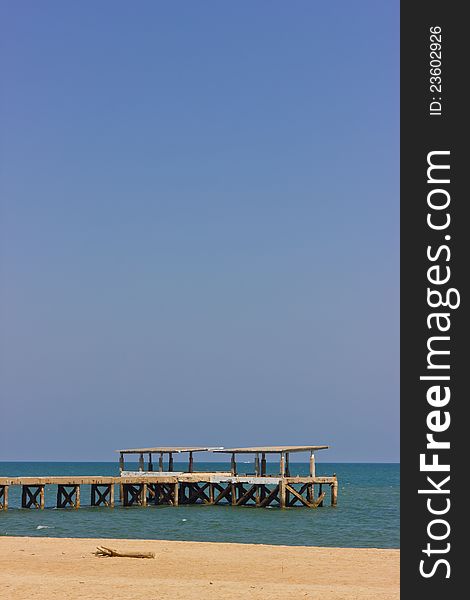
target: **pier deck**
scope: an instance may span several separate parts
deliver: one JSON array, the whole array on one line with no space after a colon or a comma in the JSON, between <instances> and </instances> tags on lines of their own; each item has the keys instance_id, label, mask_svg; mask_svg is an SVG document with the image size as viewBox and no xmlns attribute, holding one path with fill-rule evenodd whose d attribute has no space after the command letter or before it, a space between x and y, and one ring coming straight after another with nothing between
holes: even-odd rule
<instances>
[{"instance_id":1,"label":"pier deck","mask_svg":"<svg viewBox=\"0 0 470 600\"><path fill-rule=\"evenodd\" d=\"M300 505L315 508L322 505L326 494L322 486L329 487L331 491L331 505L336 506L337 477L291 477L269 476L260 477L225 474L226 473L188 473L171 476L145 473L138 476L121 477L105 476L57 476L0 478L0 511L8 508L9 489L14 486L21 486L21 508L45 508L45 487L56 486L56 508L78 508L82 505L81 486L91 486L90 505L114 507L115 503L115 486L118 486L120 503L124 506L170 505L175 506L187 504L228 504L236 506L250 505L260 507L272 506L288 507ZM314 490L317 485L319 492L316 498Z\"/></svg>"},{"instance_id":2,"label":"pier deck","mask_svg":"<svg viewBox=\"0 0 470 600\"><path fill-rule=\"evenodd\" d=\"M8 510L9 489L18 485L21 489L21 508L45 509L45 493L51 494L51 486L56 486L56 508L79 508L82 503L82 486L90 486L90 506L105 506L111 508L115 506L115 487L118 486L118 502L124 506L170 505L174 506L194 504L266 507L275 506L282 508L301 506L312 508L322 507L329 487L331 506L337 506L338 484L336 475L318 477L315 473L314 452L328 446L277 446L271 447L237 448L230 449L214 448L188 448L174 447L120 450L120 476L60 476L0 477L0 510ZM231 453L231 471L198 472L194 470L193 452L209 451ZM310 464L309 475L290 476L289 453L310 451ZM254 473L237 473L236 455L240 454L255 454ZM188 472L173 471L173 453L189 453ZM280 474L268 474L266 468L266 454L280 453ZM124 471L124 454L139 454L139 471ZM158 471L153 470L152 453L159 453ZM145 470L144 453L149 455L148 470ZM168 464L165 470L163 455L168 453Z\"/></svg>"}]
</instances>

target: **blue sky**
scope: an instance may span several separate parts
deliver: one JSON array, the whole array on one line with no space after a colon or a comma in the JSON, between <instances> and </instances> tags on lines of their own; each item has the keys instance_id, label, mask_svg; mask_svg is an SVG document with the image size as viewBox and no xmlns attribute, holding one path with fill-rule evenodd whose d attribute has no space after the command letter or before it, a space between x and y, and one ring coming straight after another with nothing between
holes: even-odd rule
<instances>
[{"instance_id":1,"label":"blue sky","mask_svg":"<svg viewBox=\"0 0 470 600\"><path fill-rule=\"evenodd\" d=\"M112 460L114 448L153 445L239 445L325 443L333 445L324 460L398 461L399 343L399 6L391 1L199 2L1 2L0 140L0 391L3 404L0 455L3 459Z\"/></svg>"}]
</instances>

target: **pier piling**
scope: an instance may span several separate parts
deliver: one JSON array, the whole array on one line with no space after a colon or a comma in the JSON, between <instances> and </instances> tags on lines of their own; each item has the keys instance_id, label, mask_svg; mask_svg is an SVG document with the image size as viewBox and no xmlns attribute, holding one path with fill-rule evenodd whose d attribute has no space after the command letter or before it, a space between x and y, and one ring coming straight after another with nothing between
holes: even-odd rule
<instances>
[{"instance_id":1,"label":"pier piling","mask_svg":"<svg viewBox=\"0 0 470 600\"><path fill-rule=\"evenodd\" d=\"M110 507L114 506L114 483L108 484L92 484L91 489L91 506L102 506Z\"/></svg>"},{"instance_id":2,"label":"pier piling","mask_svg":"<svg viewBox=\"0 0 470 600\"><path fill-rule=\"evenodd\" d=\"M80 485L76 484L62 485L58 484L57 489L56 508L65 508L69 506L75 509L80 508Z\"/></svg>"},{"instance_id":3,"label":"pier piling","mask_svg":"<svg viewBox=\"0 0 470 600\"><path fill-rule=\"evenodd\" d=\"M337 506L338 488L338 482L336 478L336 474L333 475L334 479L334 480L331 485L331 506L334 506L333 507Z\"/></svg>"},{"instance_id":4,"label":"pier piling","mask_svg":"<svg viewBox=\"0 0 470 600\"><path fill-rule=\"evenodd\" d=\"M8 508L8 498L9 486L7 485L0 485L0 510L7 510Z\"/></svg>"},{"instance_id":5,"label":"pier piling","mask_svg":"<svg viewBox=\"0 0 470 600\"><path fill-rule=\"evenodd\" d=\"M44 485L22 485L21 508L31 508L44 509L45 504Z\"/></svg>"}]
</instances>

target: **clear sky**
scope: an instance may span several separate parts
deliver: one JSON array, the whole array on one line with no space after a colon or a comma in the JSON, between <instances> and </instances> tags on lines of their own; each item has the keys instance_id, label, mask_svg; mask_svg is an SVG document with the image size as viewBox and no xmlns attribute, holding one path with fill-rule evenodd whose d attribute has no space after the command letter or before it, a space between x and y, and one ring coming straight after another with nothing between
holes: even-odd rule
<instances>
[{"instance_id":1,"label":"clear sky","mask_svg":"<svg viewBox=\"0 0 470 600\"><path fill-rule=\"evenodd\" d=\"M152 445L239 445L324 443L333 445L323 460L398 461L399 331L399 1L188 1L1 1L0 67L0 326L1 460L113 460L115 448Z\"/></svg>"}]
</instances>

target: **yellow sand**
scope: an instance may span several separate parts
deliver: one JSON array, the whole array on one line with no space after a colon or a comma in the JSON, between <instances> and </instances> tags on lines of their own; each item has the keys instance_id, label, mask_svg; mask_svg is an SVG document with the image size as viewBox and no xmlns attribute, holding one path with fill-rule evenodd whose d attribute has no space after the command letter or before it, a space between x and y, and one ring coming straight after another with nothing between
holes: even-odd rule
<instances>
[{"instance_id":1,"label":"yellow sand","mask_svg":"<svg viewBox=\"0 0 470 600\"><path fill-rule=\"evenodd\" d=\"M0 537L0 598L15 600L37 599L150 600L180 599L185 600L241 600L239 598L272 600L289 598L293 600L352 600L356 599L385 600L399 598L399 550L322 548L144 540L117 540L20 537ZM101 544L123 551L128 550L154 551L156 559L110 558L98 558L91 553Z\"/></svg>"}]
</instances>

